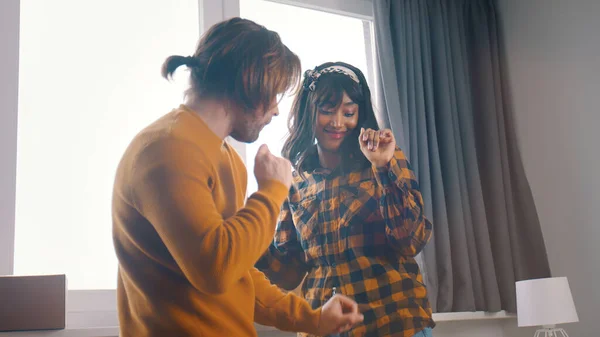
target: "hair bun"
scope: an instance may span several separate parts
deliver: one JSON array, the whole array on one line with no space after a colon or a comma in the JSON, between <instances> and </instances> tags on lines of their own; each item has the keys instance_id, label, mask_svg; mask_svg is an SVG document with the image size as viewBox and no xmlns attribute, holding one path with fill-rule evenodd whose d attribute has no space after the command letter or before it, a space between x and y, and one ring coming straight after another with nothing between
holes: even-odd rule
<instances>
[{"instance_id":1,"label":"hair bun","mask_svg":"<svg viewBox=\"0 0 600 337\"><path fill-rule=\"evenodd\" d=\"M193 56L187 56L185 57L184 58L184 64L188 67L195 67L199 65L199 63L198 59Z\"/></svg>"}]
</instances>

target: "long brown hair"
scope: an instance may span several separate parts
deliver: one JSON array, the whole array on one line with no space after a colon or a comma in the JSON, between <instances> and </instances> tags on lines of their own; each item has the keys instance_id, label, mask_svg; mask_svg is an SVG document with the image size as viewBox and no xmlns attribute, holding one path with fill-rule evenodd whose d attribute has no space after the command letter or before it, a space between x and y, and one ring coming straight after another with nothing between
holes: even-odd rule
<instances>
[{"instance_id":1,"label":"long brown hair","mask_svg":"<svg viewBox=\"0 0 600 337\"><path fill-rule=\"evenodd\" d=\"M186 94L201 98L209 98L226 100L244 111L268 110L277 96L295 88L301 76L301 67L299 58L283 44L278 34L250 20L239 18L233 18L213 25L201 38L193 56L186 57L177 55L169 56L162 66L162 76L169 79L178 67L185 65L191 69L190 86Z\"/></svg>"},{"instance_id":2,"label":"long brown hair","mask_svg":"<svg viewBox=\"0 0 600 337\"><path fill-rule=\"evenodd\" d=\"M316 83L314 91L308 90L309 78L306 74L303 83L303 90L297 93L293 103L288 123L289 134L283 145L282 155L291 161L297 171L302 175L306 169L304 165L306 161L314 152L316 138L315 131L318 109L327 103L337 108L341 103L344 91L358 106L358 122L357 126L340 147L342 158L341 168L344 173L371 165L361 151L358 140L361 127L367 128L378 129L378 126L371 99L371 93L364 75L357 67L341 62L328 62L316 67L313 71L319 71L325 68L336 65L343 66L351 70L358 76L359 84L352 80L349 76L338 73L326 73L321 75Z\"/></svg>"}]
</instances>

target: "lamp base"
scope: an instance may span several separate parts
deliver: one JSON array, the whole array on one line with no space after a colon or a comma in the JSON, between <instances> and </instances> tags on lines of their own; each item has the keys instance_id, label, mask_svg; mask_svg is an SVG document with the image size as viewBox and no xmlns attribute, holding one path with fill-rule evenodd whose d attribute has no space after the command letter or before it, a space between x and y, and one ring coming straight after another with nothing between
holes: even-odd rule
<instances>
[{"instance_id":1,"label":"lamp base","mask_svg":"<svg viewBox=\"0 0 600 337\"><path fill-rule=\"evenodd\" d=\"M534 337L569 337L565 330L560 328L553 328L545 327L541 329L538 329L534 335Z\"/></svg>"}]
</instances>

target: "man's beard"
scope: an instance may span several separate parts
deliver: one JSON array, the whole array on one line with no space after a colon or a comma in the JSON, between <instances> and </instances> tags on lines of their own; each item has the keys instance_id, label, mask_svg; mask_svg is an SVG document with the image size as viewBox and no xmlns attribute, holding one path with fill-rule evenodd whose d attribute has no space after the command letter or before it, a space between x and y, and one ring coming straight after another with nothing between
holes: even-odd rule
<instances>
[{"instance_id":1,"label":"man's beard","mask_svg":"<svg viewBox=\"0 0 600 337\"><path fill-rule=\"evenodd\" d=\"M251 143L255 142L259 137L261 129L263 128L251 127L247 127L240 130L238 130L234 129L231 134L230 136L234 139L240 142L245 143Z\"/></svg>"}]
</instances>

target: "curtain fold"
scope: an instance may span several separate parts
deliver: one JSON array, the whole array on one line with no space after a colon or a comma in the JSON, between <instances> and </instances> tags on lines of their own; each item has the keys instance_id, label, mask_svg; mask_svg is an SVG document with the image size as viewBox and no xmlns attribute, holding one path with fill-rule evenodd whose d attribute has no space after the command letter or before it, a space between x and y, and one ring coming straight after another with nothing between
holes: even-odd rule
<instances>
[{"instance_id":1,"label":"curtain fold","mask_svg":"<svg viewBox=\"0 0 600 337\"><path fill-rule=\"evenodd\" d=\"M420 258L434 311L439 312L516 310L515 281L550 276L550 270L538 217L522 164L513 127L513 119L505 95L506 89L494 3L490 0L374 0L375 32L382 101L381 112L410 160L419 179L427 209L425 214L434 222L434 236Z\"/></svg>"}]
</instances>

